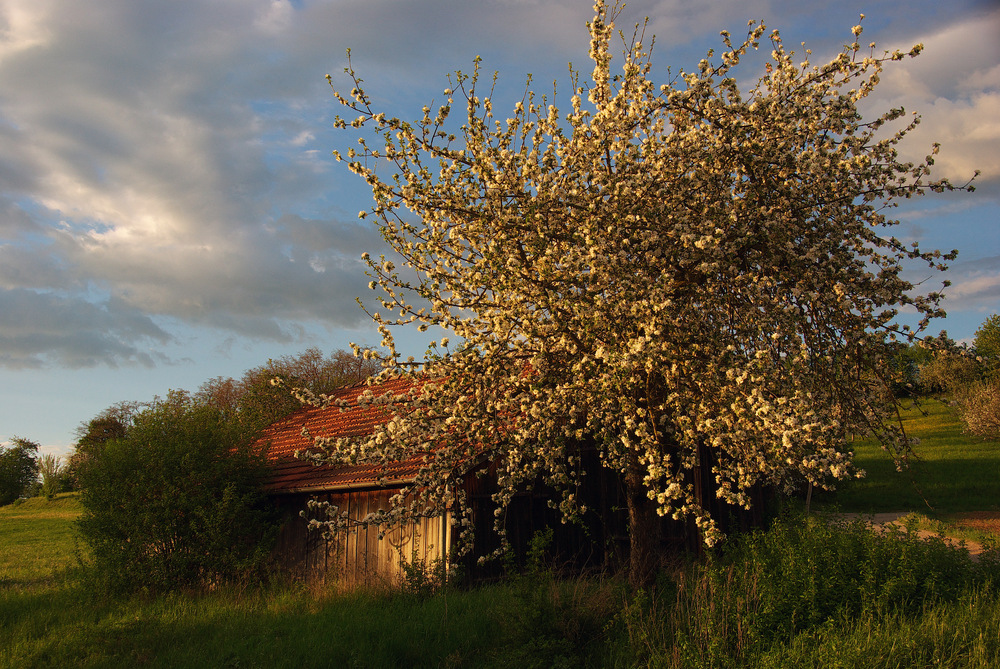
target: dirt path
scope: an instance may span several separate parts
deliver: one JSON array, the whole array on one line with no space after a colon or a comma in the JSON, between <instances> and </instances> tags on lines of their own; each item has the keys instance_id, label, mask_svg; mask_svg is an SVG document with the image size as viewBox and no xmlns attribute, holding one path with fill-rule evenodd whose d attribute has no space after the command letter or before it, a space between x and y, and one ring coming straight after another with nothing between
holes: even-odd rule
<instances>
[{"instance_id":1,"label":"dirt path","mask_svg":"<svg viewBox=\"0 0 1000 669\"><path fill-rule=\"evenodd\" d=\"M1000 512L969 512L971 513L953 514L948 515L948 521L961 528L990 532L1000 535ZM903 524L899 521L910 513L906 511L871 514L850 513L838 514L838 517L849 519L862 519L870 522L876 527L896 526L903 529ZM983 546L977 542L950 537L945 534L944 538L947 543L956 546L964 545L972 557L977 560L984 550ZM937 533L923 529L915 531L918 537L927 538L941 536Z\"/></svg>"}]
</instances>

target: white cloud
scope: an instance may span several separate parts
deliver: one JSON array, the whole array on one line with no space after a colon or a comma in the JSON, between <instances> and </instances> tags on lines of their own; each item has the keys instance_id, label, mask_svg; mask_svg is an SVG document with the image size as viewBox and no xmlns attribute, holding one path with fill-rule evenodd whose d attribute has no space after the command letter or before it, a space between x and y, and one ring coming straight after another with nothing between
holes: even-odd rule
<instances>
[{"instance_id":1,"label":"white cloud","mask_svg":"<svg viewBox=\"0 0 1000 669\"><path fill-rule=\"evenodd\" d=\"M923 43L925 48L921 56L888 66L872 104L883 108L900 106L920 114L923 120L901 146L903 159L918 161L928 154L933 143L938 142L943 146L935 162L935 176L944 177L963 184L977 169L983 171L978 185L994 197L1000 194L1000 38L1000 10L992 10L942 27L936 32L914 33L896 46L907 49L914 43Z\"/></svg>"}]
</instances>

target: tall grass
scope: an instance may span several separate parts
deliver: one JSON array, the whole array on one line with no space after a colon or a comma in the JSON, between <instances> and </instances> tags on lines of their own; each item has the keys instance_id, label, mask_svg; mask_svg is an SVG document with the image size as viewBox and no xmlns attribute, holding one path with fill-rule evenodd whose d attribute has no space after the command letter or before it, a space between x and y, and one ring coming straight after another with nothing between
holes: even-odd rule
<instances>
[{"instance_id":1,"label":"tall grass","mask_svg":"<svg viewBox=\"0 0 1000 669\"><path fill-rule=\"evenodd\" d=\"M775 523L770 530L741 537L708 563L691 565L661 583L655 594L641 593L625 605L618 621L622 639L616 665L661 667L910 666L1000 666L1000 559L992 553L975 563L964 550L950 546L940 539L921 539L905 530L878 532L861 522L833 524L788 517Z\"/></svg>"}]
</instances>

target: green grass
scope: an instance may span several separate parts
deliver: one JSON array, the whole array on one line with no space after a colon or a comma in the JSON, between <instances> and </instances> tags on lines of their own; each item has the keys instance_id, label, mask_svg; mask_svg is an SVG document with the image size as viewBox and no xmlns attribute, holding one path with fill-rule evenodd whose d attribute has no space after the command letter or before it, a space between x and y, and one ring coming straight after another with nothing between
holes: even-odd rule
<instances>
[{"instance_id":1,"label":"green grass","mask_svg":"<svg viewBox=\"0 0 1000 669\"><path fill-rule=\"evenodd\" d=\"M73 522L82 511L78 493L63 493L50 500L40 497L30 498L20 503L0 507L0 586L49 578L58 572L78 563L75 553L78 545Z\"/></svg>"},{"instance_id":2,"label":"green grass","mask_svg":"<svg viewBox=\"0 0 1000 669\"><path fill-rule=\"evenodd\" d=\"M1000 443L966 435L953 408L935 400L922 400L919 409L909 404L903 415L903 424L909 436L919 438L907 468L898 473L891 457L876 444L868 441L859 441L853 447L856 465L866 471L866 478L840 483L835 493L818 493L814 499L818 508L837 508L842 511L869 513L896 511L914 511L932 515L973 511L1000 511Z\"/></svg>"}]
</instances>

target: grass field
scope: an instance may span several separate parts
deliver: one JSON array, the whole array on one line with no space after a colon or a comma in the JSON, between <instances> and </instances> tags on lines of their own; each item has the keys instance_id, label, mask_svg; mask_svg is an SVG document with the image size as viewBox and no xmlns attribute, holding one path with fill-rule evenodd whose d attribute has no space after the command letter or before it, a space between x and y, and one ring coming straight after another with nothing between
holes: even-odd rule
<instances>
[{"instance_id":1,"label":"grass field","mask_svg":"<svg viewBox=\"0 0 1000 669\"><path fill-rule=\"evenodd\" d=\"M867 472L865 478L840 484L835 494L818 494L816 499L818 506L852 512L872 513L892 511L914 511L941 518L948 514L977 511L1000 511L1000 443L965 435L953 409L936 400L923 400L919 407L910 406L903 413L903 424L909 436L918 438L919 442L914 446L915 456L909 459L909 468L899 473L888 454L872 442L859 441L854 446L856 464Z\"/></svg>"},{"instance_id":2,"label":"grass field","mask_svg":"<svg viewBox=\"0 0 1000 669\"><path fill-rule=\"evenodd\" d=\"M77 494L64 493L51 500L39 497L29 499L20 504L0 507L0 587L46 578L77 563L76 552L78 548L73 522L82 511Z\"/></svg>"},{"instance_id":3,"label":"grass field","mask_svg":"<svg viewBox=\"0 0 1000 669\"><path fill-rule=\"evenodd\" d=\"M515 668L582 667L1000 667L1000 557L989 553L979 562L936 539L922 540L905 533L875 533L863 522L835 526L794 516L776 522L770 530L737 539L728 549L663 574L655 591L632 591L618 578L560 581L544 571L499 584L420 597L396 593L335 594L284 583L222 587L213 591L111 597L93 586L97 581L78 565L72 522L80 511L78 496L70 495L0 508L0 668L53 667L507 667ZM967 509L984 493L995 505L997 444L985 445L962 436L944 406L925 417L908 417L922 442L914 479L942 510ZM911 481L880 465L881 451L863 446L857 452L870 477L837 494L842 507L871 511L921 508L920 496L907 497Z\"/></svg>"}]
</instances>

